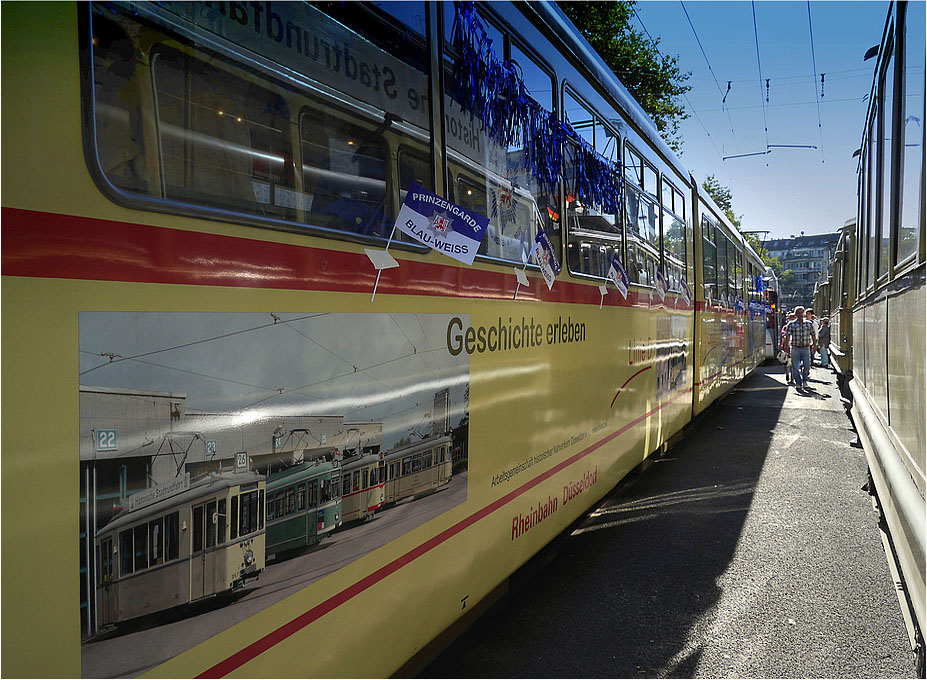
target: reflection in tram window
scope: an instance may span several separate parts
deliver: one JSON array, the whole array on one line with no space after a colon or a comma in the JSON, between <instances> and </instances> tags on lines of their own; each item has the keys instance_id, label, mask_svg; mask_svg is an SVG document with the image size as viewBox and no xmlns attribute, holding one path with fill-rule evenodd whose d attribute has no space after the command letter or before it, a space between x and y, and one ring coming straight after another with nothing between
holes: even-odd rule
<instances>
[{"instance_id":1,"label":"reflection in tram window","mask_svg":"<svg viewBox=\"0 0 927 680\"><path fill-rule=\"evenodd\" d=\"M287 24L311 26L334 45L344 45L345 60L351 47L351 64L379 64L383 73L392 72L403 85L403 96L397 96L384 78L382 87L349 86L335 104L324 89L282 83L257 70L243 68L227 56L219 57L118 6L95 5L92 19L96 156L106 179L119 190L169 200L164 210L175 211L179 202L277 220L386 239L406 188L413 180L428 189L434 186L430 141L430 115L423 2L407 3L321 3L315 7L301 3L282 3L275 11L287 15ZM305 61L299 67L309 69L304 75L343 91L346 80L331 70ZM223 37L247 46L253 37L233 21L222 29ZM178 2L171 10L194 23L204 20L200 13ZM212 18L222 23L224 12ZM218 30L210 23L204 31Z\"/></svg>"}]
</instances>

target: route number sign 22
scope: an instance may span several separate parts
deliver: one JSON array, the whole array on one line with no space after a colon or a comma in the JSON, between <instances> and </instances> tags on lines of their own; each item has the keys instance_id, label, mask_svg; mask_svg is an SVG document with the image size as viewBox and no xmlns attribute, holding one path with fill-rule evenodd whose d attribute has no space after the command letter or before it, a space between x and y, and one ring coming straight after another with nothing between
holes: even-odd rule
<instances>
[{"instance_id":1,"label":"route number sign 22","mask_svg":"<svg viewBox=\"0 0 927 680\"><path fill-rule=\"evenodd\" d=\"M118 450L117 429L102 429L96 431L96 449L99 451L114 451Z\"/></svg>"}]
</instances>

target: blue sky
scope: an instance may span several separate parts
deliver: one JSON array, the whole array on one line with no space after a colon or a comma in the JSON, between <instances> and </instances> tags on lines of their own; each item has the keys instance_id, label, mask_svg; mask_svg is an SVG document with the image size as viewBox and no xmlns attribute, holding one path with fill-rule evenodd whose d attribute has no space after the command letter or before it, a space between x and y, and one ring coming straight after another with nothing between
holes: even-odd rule
<instances>
[{"instance_id":1,"label":"blue sky","mask_svg":"<svg viewBox=\"0 0 927 680\"><path fill-rule=\"evenodd\" d=\"M759 76L752 4L744 1L667 1L645 0L638 3L634 26L639 30L643 24L665 54L678 55L681 70L691 72L687 106L691 117L682 123L683 161L700 180L712 174L733 192L734 212L743 216L742 230L770 230L768 238L834 232L856 213L856 160L850 156L859 146L875 60L862 61L867 48L880 42L888 7L886 2L811 1L815 70L813 66L807 2L755 2L762 84ZM818 149L775 149L771 154L722 160L723 156L751 153L766 150L767 133L764 129L764 106L769 144L814 145ZM686 10L710 63L711 72L687 19ZM723 110L721 102L729 81L733 81ZM766 105L766 82L769 78L769 101ZM825 74L823 99L820 74ZM821 127L819 131L817 101L820 107Z\"/></svg>"}]
</instances>

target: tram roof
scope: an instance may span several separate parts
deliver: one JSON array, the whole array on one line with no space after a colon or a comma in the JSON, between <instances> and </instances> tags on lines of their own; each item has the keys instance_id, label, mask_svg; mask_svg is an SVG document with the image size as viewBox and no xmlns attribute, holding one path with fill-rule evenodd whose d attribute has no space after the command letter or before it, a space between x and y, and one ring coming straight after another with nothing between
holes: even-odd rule
<instances>
[{"instance_id":1,"label":"tram roof","mask_svg":"<svg viewBox=\"0 0 927 680\"><path fill-rule=\"evenodd\" d=\"M238 485L256 484L265 479L262 475L251 472L235 472L226 474L217 474L211 473L205 477L192 482L188 488L182 489L136 508L122 510L109 522L95 532L97 537L101 534L133 523L147 516L160 514L175 506L184 505L223 489Z\"/></svg>"}]
</instances>

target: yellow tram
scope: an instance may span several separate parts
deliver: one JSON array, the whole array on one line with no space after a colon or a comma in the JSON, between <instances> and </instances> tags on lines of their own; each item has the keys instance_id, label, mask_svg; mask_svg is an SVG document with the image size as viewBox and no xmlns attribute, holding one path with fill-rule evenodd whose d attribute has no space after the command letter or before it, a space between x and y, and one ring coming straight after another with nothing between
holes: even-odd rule
<instances>
[{"instance_id":1,"label":"yellow tram","mask_svg":"<svg viewBox=\"0 0 927 680\"><path fill-rule=\"evenodd\" d=\"M514 571L764 360L761 260L662 140L648 117L552 3L415 3L12 3L4 5L3 38L3 427L4 671L11 675L76 676L82 672L132 676L143 645L154 675L388 677L482 601L499 594ZM164 603L120 592L175 563L144 567L134 541L186 523L190 542L177 547L178 569L199 569L192 536L229 538L225 565L201 592L236 586L244 554L231 524L241 487L229 486L162 514L160 502L114 515L107 503L142 494L179 475L223 474L275 454L290 431L303 431L311 445L385 452L355 470L344 460L341 490L345 522L356 473L383 495L356 514L426 489L443 489L390 510L396 520L344 528L321 550L267 566L248 602L230 602L210 620L192 614L172 624L100 641L99 624L158 610ZM574 131L543 182L519 158L545 152L520 140L501 146L443 83L450 82L459 47L453 27L476 15L499 60L513 63L539 111ZM412 183L486 218L489 225L472 266L391 232ZM608 195L587 196L576 189L580 163L593 157L611 172ZM549 279L528 254L542 231L562 269ZM255 570L264 567L263 528L250 535ZM401 443L423 427L437 436L420 450ZM607 272L616 259L626 271L628 289L620 293ZM49 500L40 517L33 506L38 495ZM201 590L178 591L177 599L195 599ZM405 462L418 481L405 488ZM350 624L352 636L330 635Z\"/></svg>"}]
</instances>

